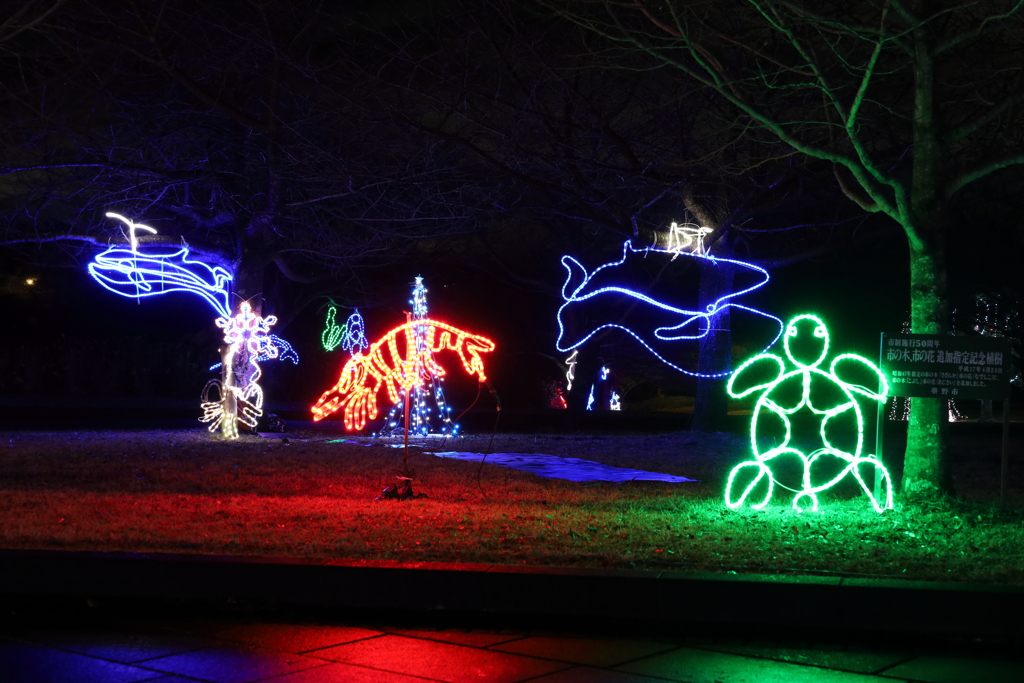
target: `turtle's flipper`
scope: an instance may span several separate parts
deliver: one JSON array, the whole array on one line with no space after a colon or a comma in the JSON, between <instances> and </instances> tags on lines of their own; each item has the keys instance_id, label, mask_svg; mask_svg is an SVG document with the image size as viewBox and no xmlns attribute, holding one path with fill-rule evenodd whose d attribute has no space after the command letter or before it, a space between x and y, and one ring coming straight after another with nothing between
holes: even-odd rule
<instances>
[{"instance_id":1,"label":"turtle's flipper","mask_svg":"<svg viewBox=\"0 0 1024 683\"><path fill-rule=\"evenodd\" d=\"M799 512L818 512L818 500L816 494L810 491L801 491L794 497L792 507Z\"/></svg>"},{"instance_id":2,"label":"turtle's flipper","mask_svg":"<svg viewBox=\"0 0 1024 683\"><path fill-rule=\"evenodd\" d=\"M888 391L888 383L881 371L872 362L861 356L854 354L840 354L831 362L830 373L834 379L848 390L877 401L883 401Z\"/></svg>"},{"instance_id":3,"label":"turtle's flipper","mask_svg":"<svg viewBox=\"0 0 1024 683\"><path fill-rule=\"evenodd\" d=\"M851 470L863 490L871 502L876 512L880 513L893 508L892 484L890 476L886 468L873 454L866 457L858 458L856 463ZM877 470L881 475L882 498L880 501L874 494L874 474ZM866 479L861 472L862 465L867 471L863 474L871 474Z\"/></svg>"},{"instance_id":4,"label":"turtle's flipper","mask_svg":"<svg viewBox=\"0 0 1024 683\"><path fill-rule=\"evenodd\" d=\"M725 496L725 500L727 507L734 510L748 504L751 508L761 510L770 500L773 492L774 482L770 469L761 461L754 460L741 463L731 471L727 481ZM759 494L763 489L764 495Z\"/></svg>"},{"instance_id":5,"label":"turtle's flipper","mask_svg":"<svg viewBox=\"0 0 1024 683\"><path fill-rule=\"evenodd\" d=\"M729 379L726 388L727 392L734 398L742 398L756 391L770 387L776 383L784 374L785 365L781 358L773 354L760 354L749 359L736 369Z\"/></svg>"}]
</instances>

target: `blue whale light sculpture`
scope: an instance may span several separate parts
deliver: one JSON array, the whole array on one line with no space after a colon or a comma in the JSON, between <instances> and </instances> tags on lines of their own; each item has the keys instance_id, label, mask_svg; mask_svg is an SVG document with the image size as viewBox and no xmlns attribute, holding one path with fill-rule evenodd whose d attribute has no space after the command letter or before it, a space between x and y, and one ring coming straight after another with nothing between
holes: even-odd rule
<instances>
[{"instance_id":1,"label":"blue whale light sculpture","mask_svg":"<svg viewBox=\"0 0 1024 683\"><path fill-rule=\"evenodd\" d=\"M118 214L108 212L106 216L122 220L129 228L129 247L113 246L96 256L87 266L89 273L100 285L117 294L133 298L163 294L177 291L190 292L203 298L223 317L231 317L228 288L234 276L226 269L189 258L190 251L187 245L148 245L145 252L139 252L135 231L141 229L156 233L154 229L134 222Z\"/></svg>"}]
</instances>

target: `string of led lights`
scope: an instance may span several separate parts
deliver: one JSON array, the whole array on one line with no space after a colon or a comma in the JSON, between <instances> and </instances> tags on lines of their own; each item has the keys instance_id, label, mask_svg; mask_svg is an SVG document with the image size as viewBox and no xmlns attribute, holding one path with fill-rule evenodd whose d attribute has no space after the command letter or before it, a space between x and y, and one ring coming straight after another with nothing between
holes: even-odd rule
<instances>
[{"instance_id":1,"label":"string of led lights","mask_svg":"<svg viewBox=\"0 0 1024 683\"><path fill-rule=\"evenodd\" d=\"M296 366L299 362L299 357L297 353L291 345L287 341L276 335L271 334L268 337L267 343L264 349L257 358L255 362L263 362L267 360L276 359L282 361L289 360ZM273 346L276 352L271 354L269 347Z\"/></svg>"},{"instance_id":2,"label":"string of led lights","mask_svg":"<svg viewBox=\"0 0 1024 683\"><path fill-rule=\"evenodd\" d=\"M358 309L348 317L345 326L345 331L341 343L342 348L346 351L352 354L369 347L369 343L365 334L365 323Z\"/></svg>"},{"instance_id":3,"label":"string of led lights","mask_svg":"<svg viewBox=\"0 0 1024 683\"><path fill-rule=\"evenodd\" d=\"M887 419L891 421L908 421L910 408L910 398L906 397L893 396L889 400L887 415ZM911 334L911 325L909 320L905 320L901 329L901 334Z\"/></svg>"},{"instance_id":4,"label":"string of led lights","mask_svg":"<svg viewBox=\"0 0 1024 683\"><path fill-rule=\"evenodd\" d=\"M230 316L228 287L234 276L225 269L191 259L188 246L151 245L140 253L135 232L142 229L156 234L156 229L133 221L119 214L107 212L107 216L120 220L128 226L129 247L110 247L96 256L87 266L88 272L100 285L117 294L135 299L178 291L195 293L212 305L220 316Z\"/></svg>"},{"instance_id":5,"label":"string of led lights","mask_svg":"<svg viewBox=\"0 0 1024 683\"><path fill-rule=\"evenodd\" d=\"M288 360L297 365L299 362L299 356L292 346L285 339L273 334L269 334L265 339L263 347L259 355L256 359L257 364L265 361L274 359L282 361ZM222 367L222 363L219 362L209 367L209 371L214 371ZM272 355L270 347L274 346L274 352Z\"/></svg>"},{"instance_id":6,"label":"string of led lights","mask_svg":"<svg viewBox=\"0 0 1024 683\"><path fill-rule=\"evenodd\" d=\"M338 326L336 319L337 310L332 301L329 305L326 317L326 325L321 335L322 344L325 350L329 352L338 347L347 330L347 325Z\"/></svg>"},{"instance_id":7,"label":"string of led lights","mask_svg":"<svg viewBox=\"0 0 1024 683\"><path fill-rule=\"evenodd\" d=\"M572 389L572 384L575 377L575 371L578 360L578 349L574 349L571 355L566 359L565 363L568 367L566 374L566 379L567 383L566 390L569 391Z\"/></svg>"},{"instance_id":8,"label":"string of led lights","mask_svg":"<svg viewBox=\"0 0 1024 683\"><path fill-rule=\"evenodd\" d=\"M228 413L226 409L227 394L224 390L224 381L217 379L211 379L206 384L201 395L201 409L203 413L199 420L208 424L208 431L212 433L224 427L223 432L224 436L229 439L238 438L237 419L226 420ZM233 357L234 348L228 350L228 363L230 368ZM212 399L210 395L212 390L216 390L218 394L216 399Z\"/></svg>"},{"instance_id":9,"label":"string of led lights","mask_svg":"<svg viewBox=\"0 0 1024 683\"><path fill-rule=\"evenodd\" d=\"M410 433L424 436L434 432L456 437L459 432L459 425L452 423L451 408L446 402L441 384L441 375L427 369L436 364L426 340L427 329L421 326L413 326L413 335L416 357L424 361L423 381L412 386L408 391L410 404L408 429ZM405 399L403 395L391 408L381 429L375 436L387 436L402 433L405 428ZM422 277L416 276L410 302L412 306L411 318L413 322L427 319L428 312L426 290Z\"/></svg>"},{"instance_id":10,"label":"string of led lights","mask_svg":"<svg viewBox=\"0 0 1024 683\"><path fill-rule=\"evenodd\" d=\"M621 405L618 394L613 390L611 390L608 399L608 410L618 411L621 410ZM601 383L608 383L611 379L611 372L609 368L605 366L602 366L601 371Z\"/></svg>"},{"instance_id":11,"label":"string of led lights","mask_svg":"<svg viewBox=\"0 0 1024 683\"><path fill-rule=\"evenodd\" d=\"M604 385L608 382L611 375L610 369L606 366L602 366L600 370L600 376L599 381L592 384L590 390L586 410L591 411L597 409L619 411L621 410L621 403L619 395L613 390L608 393L607 407L605 407L605 401L604 397L606 394ZM597 396L595 392L600 383L601 387L601 404L599 408L594 408L597 404Z\"/></svg>"},{"instance_id":12,"label":"string of led lights","mask_svg":"<svg viewBox=\"0 0 1024 683\"><path fill-rule=\"evenodd\" d=\"M344 410L344 423L347 430L362 430L368 421L378 417L377 396L382 387L393 405L404 404L405 393L422 384L432 376L441 377L447 373L433 358L433 354L446 350L456 351L467 374L478 376L479 382L487 382L481 354L493 351L496 345L490 339L464 331L442 322L425 318L407 322L394 328L369 347L366 354L357 351L345 365L335 386L323 394L311 409L314 421L322 420L340 409ZM446 404L443 408L446 415L451 411ZM405 343L400 346L398 338L403 338Z\"/></svg>"},{"instance_id":13,"label":"string of led lights","mask_svg":"<svg viewBox=\"0 0 1024 683\"><path fill-rule=\"evenodd\" d=\"M224 341L228 348L226 359L228 370L224 381L211 380L204 389L202 403L203 415L199 421L209 423L208 431L213 432L230 418L227 406L229 395L235 400L237 407L236 416L230 421L242 424L254 431L262 414L263 392L258 382L262 374L259 364L261 358L271 359L278 358L280 350L271 339L269 328L277 322L276 316L261 317L253 311L248 301L240 303L239 312L235 316L218 318L214 323L224 331ZM218 386L220 401L211 401L208 396L212 385ZM237 436L237 424L229 424L225 435L232 439L231 433ZM240 368L237 385L233 380L233 370L236 364ZM290 351L291 346L284 343Z\"/></svg>"},{"instance_id":14,"label":"string of led lights","mask_svg":"<svg viewBox=\"0 0 1024 683\"><path fill-rule=\"evenodd\" d=\"M568 403L566 395L566 391L559 381L553 381L548 384L549 388L549 394L551 397L549 401L549 407L556 409L568 409Z\"/></svg>"},{"instance_id":15,"label":"string of led lights","mask_svg":"<svg viewBox=\"0 0 1024 683\"><path fill-rule=\"evenodd\" d=\"M412 332L415 348L415 357L423 362L422 382L415 384L409 388L409 424L405 426L405 395L394 403L385 420L384 425L377 436L387 436L401 433L407 428L409 433L425 435L433 431L454 436L457 432L457 427L453 425L450 414L451 409L445 402L438 375L426 369L434 361L425 342L425 329L420 326L413 326ZM423 283L422 277L417 276L414 281L410 302L412 306L411 321L420 321L426 319L428 310L426 296L427 291ZM442 423L438 429L433 428L429 404L431 397L437 412L437 418Z\"/></svg>"},{"instance_id":16,"label":"string of led lights","mask_svg":"<svg viewBox=\"0 0 1024 683\"><path fill-rule=\"evenodd\" d=\"M804 314L791 319L784 330L784 348L786 357L796 368L787 372L785 359L773 354L759 354L739 366L729 379L726 388L731 397L740 399L760 391L751 419L750 436L754 460L741 463L730 472L726 485L725 502L731 510L745 505L759 484L764 483L765 494L762 500L749 504L754 509L762 509L771 499L776 484L796 493L791 505L799 511L818 509L818 493L828 489L850 474L854 476L878 513L892 508L892 488L888 471L875 455L862 455L865 420L856 396L882 402L888 391L888 384L878 367L862 356L848 353L838 355L831 362L828 373L819 368L828 353L829 337L825 323L816 315ZM791 417L801 411L820 417L819 434L822 446L808 454L793 446ZM802 483L799 489L787 487L778 481L767 463L785 455L795 456L802 464ZM829 435L830 422L841 416L852 416L855 424L855 444L852 451L840 448ZM775 417L769 421L784 425L784 436L781 442L764 452L760 451L759 424L768 414ZM877 380L879 389L871 389L840 378L841 365L855 364ZM813 379L837 388L844 400L825 407L811 395ZM880 472L886 491L884 502L878 500L861 475L861 465L870 465ZM839 472L824 482L815 482L813 477L816 464L827 461L827 455L846 463ZM740 474L751 469L756 470L739 495L735 495L734 487ZM737 391L737 385L745 379L751 385Z\"/></svg>"},{"instance_id":17,"label":"string of led lights","mask_svg":"<svg viewBox=\"0 0 1024 683\"><path fill-rule=\"evenodd\" d=\"M326 325L321 335L321 339L325 350L329 352L340 346L351 354L369 346L365 333L364 321L358 310L351 314L343 325L339 326L336 321L337 310L332 301L329 306L326 319Z\"/></svg>"},{"instance_id":18,"label":"string of led lights","mask_svg":"<svg viewBox=\"0 0 1024 683\"><path fill-rule=\"evenodd\" d=\"M981 336L1008 337L1015 340L1020 334L1021 328L1020 322L1021 318L1017 302L1006 303L1007 297L1000 293L980 293L974 296L974 307L972 319L972 330Z\"/></svg>"},{"instance_id":19,"label":"string of led lights","mask_svg":"<svg viewBox=\"0 0 1024 683\"><path fill-rule=\"evenodd\" d=\"M1018 352L1021 334L1021 318L1019 304L1016 300L1007 301L1008 297L1005 293L980 293L975 295L972 330L982 336L1003 337L1011 339L1013 351L1011 357L1011 384L1020 388L1024 386L1019 368L1020 356Z\"/></svg>"},{"instance_id":20,"label":"string of led lights","mask_svg":"<svg viewBox=\"0 0 1024 683\"><path fill-rule=\"evenodd\" d=\"M711 319L728 308L744 310L778 323L778 332L762 352L773 346L782 333L783 322L773 315L729 300L759 289L771 279L766 270L753 264L733 259L717 258L711 255L677 250L673 248L635 247L627 240L623 245L622 258L602 265L590 272L576 259L567 255L562 257L561 262L568 274L560 292L564 302L559 308L556 317L559 329L556 345L558 352L569 352L577 349L603 330L619 329L632 337L662 362L678 371L691 376L715 378L725 377L729 374L728 370L710 373L699 373L684 368L668 360L652 347L645 339L628 327L614 323L606 323L598 326L572 344L564 343L565 329L562 316L568 306L608 294L619 294L684 317L677 325L657 327L654 331L654 338L663 341L697 340L705 337L711 331ZM677 307L624 287L608 286L585 292L586 287L601 271L621 266L630 254L639 252L673 253L675 257L680 255L705 260L714 264L729 264L761 274L762 279L754 284L716 299L702 311ZM692 335L680 332L694 323L699 330ZM569 289L579 273L583 280L576 286Z\"/></svg>"},{"instance_id":21,"label":"string of led lights","mask_svg":"<svg viewBox=\"0 0 1024 683\"><path fill-rule=\"evenodd\" d=\"M666 251L674 254L673 260L681 253L689 251L701 256L705 255L704 238L713 232L712 228L686 223L682 225L672 222L669 229L669 243Z\"/></svg>"}]
</instances>

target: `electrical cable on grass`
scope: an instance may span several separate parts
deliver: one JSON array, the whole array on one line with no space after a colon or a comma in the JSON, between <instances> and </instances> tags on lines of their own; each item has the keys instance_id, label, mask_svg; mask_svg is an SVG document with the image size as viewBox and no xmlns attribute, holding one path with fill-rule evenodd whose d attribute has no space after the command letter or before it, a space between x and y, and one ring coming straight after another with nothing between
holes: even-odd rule
<instances>
[{"instance_id":1,"label":"electrical cable on grass","mask_svg":"<svg viewBox=\"0 0 1024 683\"><path fill-rule=\"evenodd\" d=\"M478 383L478 392L472 403L456 418L455 423L460 423L463 416L477 404L482 394L483 386L486 384L490 392L494 396L496 403L496 415L488 445L483 454L478 469L477 483L482 496L486 497L481 481L482 471L482 467L486 458L490 453L492 448L500 418L501 410L501 402L498 394L489 381ZM435 453L443 449L451 433L446 433L440 445L432 449L421 449L421 451L410 455L427 454Z\"/></svg>"},{"instance_id":2,"label":"electrical cable on grass","mask_svg":"<svg viewBox=\"0 0 1024 683\"><path fill-rule=\"evenodd\" d=\"M459 414L454 422L456 425L460 423L462 418L468 411L474 407L479 400L482 392L483 382L478 383L478 393L473 401L463 412ZM432 449L424 449L420 452L431 454L443 450L449 437L450 437L453 432L449 431L444 433L441 443L436 447Z\"/></svg>"},{"instance_id":3,"label":"electrical cable on grass","mask_svg":"<svg viewBox=\"0 0 1024 683\"><path fill-rule=\"evenodd\" d=\"M455 422L456 424L460 423L463 416L470 410L474 407L479 400L482 393L482 390L484 383L479 381L478 386L478 392L472 403L456 418Z\"/></svg>"},{"instance_id":4,"label":"electrical cable on grass","mask_svg":"<svg viewBox=\"0 0 1024 683\"><path fill-rule=\"evenodd\" d=\"M494 396L496 403L496 415L494 424L489 442L478 467L477 484L482 496L486 499L486 494L482 487L482 467L491 450L500 418L501 412L501 406L500 397L489 381L485 381L490 392ZM481 382L479 385L477 401L481 392L484 382Z\"/></svg>"}]
</instances>

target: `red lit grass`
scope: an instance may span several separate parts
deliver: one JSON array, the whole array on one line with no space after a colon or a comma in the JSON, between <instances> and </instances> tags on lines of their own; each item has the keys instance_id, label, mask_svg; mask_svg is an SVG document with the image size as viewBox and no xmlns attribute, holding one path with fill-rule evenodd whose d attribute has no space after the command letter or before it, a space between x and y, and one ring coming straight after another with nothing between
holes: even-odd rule
<instances>
[{"instance_id":1,"label":"red lit grass","mask_svg":"<svg viewBox=\"0 0 1024 683\"><path fill-rule=\"evenodd\" d=\"M8 548L219 554L567 566L675 569L685 571L828 574L950 580L1024 583L1024 526L1018 513L996 513L989 503L951 502L940 509L902 506L879 517L863 497L827 501L821 514L795 514L782 503L763 512L729 512L720 497L727 470L745 456L745 439L731 435L680 433L657 436L498 436L491 447L496 452L535 452L570 456L701 479L698 483L581 484L540 478L517 470L419 455L413 459L417 490L430 496L408 501L373 500L393 479L401 460L401 449L326 442L322 432L291 437L289 442L248 437L229 443L196 431L4 433L0 463L0 546ZM443 448L481 452L489 445L486 437L447 443ZM971 470L961 469L961 486L978 487Z\"/></svg>"}]
</instances>

